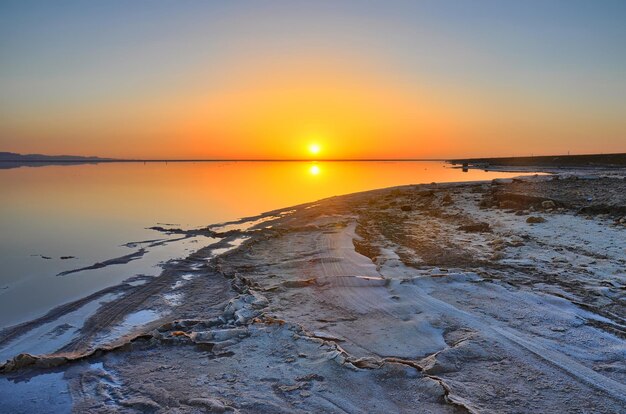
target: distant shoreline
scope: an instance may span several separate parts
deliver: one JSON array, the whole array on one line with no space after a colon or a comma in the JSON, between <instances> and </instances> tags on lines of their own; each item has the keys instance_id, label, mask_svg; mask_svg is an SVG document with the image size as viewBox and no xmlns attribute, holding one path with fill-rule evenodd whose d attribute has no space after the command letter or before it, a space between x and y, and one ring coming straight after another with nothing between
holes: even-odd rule
<instances>
[{"instance_id":1,"label":"distant shoreline","mask_svg":"<svg viewBox=\"0 0 626 414\"><path fill-rule=\"evenodd\" d=\"M130 162L135 163L142 162L146 163L167 162L447 162L447 159L423 159L419 158L411 159L387 159L383 158L361 159L309 159L305 158L299 159L88 159L90 158L69 160L61 159L52 159L0 159L0 162L47 163L84 163L88 162L99 163L119 163Z\"/></svg>"},{"instance_id":2,"label":"distant shoreline","mask_svg":"<svg viewBox=\"0 0 626 414\"><path fill-rule=\"evenodd\" d=\"M438 158L400 158L396 159L384 158L336 159L311 159L307 158L291 159L181 159L121 159L74 156L49 156L37 154L30 154L0 153L0 169L14 168L24 166L65 165L111 163L198 163L243 162L255 163L274 162L286 163L295 162L443 162L458 167L476 169L510 171L523 171L527 168L539 168L543 171L549 169L576 168L626 168L626 153L602 154L559 155L521 157L494 157L450 159Z\"/></svg>"},{"instance_id":3,"label":"distant shoreline","mask_svg":"<svg viewBox=\"0 0 626 414\"><path fill-rule=\"evenodd\" d=\"M454 165L461 165L466 168L515 167L544 167L548 168L597 167L626 167L626 153L616 153L612 154L599 154L565 155L535 156L527 157L504 157L482 158L453 159L446 161Z\"/></svg>"},{"instance_id":4,"label":"distant shoreline","mask_svg":"<svg viewBox=\"0 0 626 414\"><path fill-rule=\"evenodd\" d=\"M335 158L330 159L324 158L305 158L283 159L265 158L243 159L236 158L216 159L193 158L189 159L170 159L166 158L146 159L140 159L136 158L126 159L74 156L53 156L38 154L23 154L0 152L0 163L120 163L141 162L146 163L169 162L446 162L453 165L482 166L535 166L554 167L565 166L569 167L590 166L626 166L626 153L566 155L553 155L510 157L481 157L459 158Z\"/></svg>"},{"instance_id":5,"label":"distant shoreline","mask_svg":"<svg viewBox=\"0 0 626 414\"><path fill-rule=\"evenodd\" d=\"M99 160L94 160L87 159L83 160L0 160L2 162L47 163L118 163L130 162L135 163L143 162L147 163L166 162L445 162L448 160L442 159L291 159L287 160L283 159L186 159L182 160L174 159L153 159L145 160L141 159Z\"/></svg>"}]
</instances>

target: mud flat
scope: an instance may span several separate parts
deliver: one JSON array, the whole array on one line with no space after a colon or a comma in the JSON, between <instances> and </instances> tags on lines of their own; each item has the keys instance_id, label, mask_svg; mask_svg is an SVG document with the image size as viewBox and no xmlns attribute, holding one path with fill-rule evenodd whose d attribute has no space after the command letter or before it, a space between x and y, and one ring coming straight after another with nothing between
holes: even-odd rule
<instances>
[{"instance_id":1,"label":"mud flat","mask_svg":"<svg viewBox=\"0 0 626 414\"><path fill-rule=\"evenodd\" d=\"M21 354L0 365L0 412L104 412L198 413L203 412L384 412L532 412L551 413L574 412L616 413L626 411L626 175L616 169L610 177L600 174L540 176L489 182L408 186L335 197L205 229L223 241L167 265L162 275L137 286L128 283L93 297L116 294L91 316L77 334L53 352L41 355ZM0 332L0 341L7 349L20 333L10 329ZM37 330L37 322L22 329Z\"/></svg>"}]
</instances>

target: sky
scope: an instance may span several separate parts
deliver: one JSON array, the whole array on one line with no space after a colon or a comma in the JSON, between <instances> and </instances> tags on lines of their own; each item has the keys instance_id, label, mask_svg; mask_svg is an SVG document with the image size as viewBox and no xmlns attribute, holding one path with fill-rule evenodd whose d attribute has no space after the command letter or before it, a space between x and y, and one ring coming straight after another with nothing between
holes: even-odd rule
<instances>
[{"instance_id":1,"label":"sky","mask_svg":"<svg viewBox=\"0 0 626 414\"><path fill-rule=\"evenodd\" d=\"M0 152L88 155L125 158L256 158L437 158L626 152L626 2L620 0L464 1L219 1L57 1L1 0L0 5ZM318 154L310 152L311 145L318 145Z\"/></svg>"}]
</instances>

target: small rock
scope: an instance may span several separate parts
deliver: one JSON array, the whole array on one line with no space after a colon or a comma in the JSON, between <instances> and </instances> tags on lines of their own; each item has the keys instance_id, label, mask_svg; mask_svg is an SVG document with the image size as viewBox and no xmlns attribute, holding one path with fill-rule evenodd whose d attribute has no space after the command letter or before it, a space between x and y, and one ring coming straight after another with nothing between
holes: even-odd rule
<instances>
[{"instance_id":1,"label":"small rock","mask_svg":"<svg viewBox=\"0 0 626 414\"><path fill-rule=\"evenodd\" d=\"M514 209L518 207L518 205L516 202L509 200L504 200L499 203L499 207L503 209Z\"/></svg>"},{"instance_id":2,"label":"small rock","mask_svg":"<svg viewBox=\"0 0 626 414\"><path fill-rule=\"evenodd\" d=\"M282 282L282 285L287 288L300 288L312 286L316 284L316 279L314 278L309 278L311 279L295 280L291 280Z\"/></svg>"},{"instance_id":3,"label":"small rock","mask_svg":"<svg viewBox=\"0 0 626 414\"><path fill-rule=\"evenodd\" d=\"M542 223L546 221L543 217L535 216L529 216L526 221L528 223L533 224Z\"/></svg>"},{"instance_id":4,"label":"small rock","mask_svg":"<svg viewBox=\"0 0 626 414\"><path fill-rule=\"evenodd\" d=\"M151 411L160 410L162 407L157 403L150 399L146 397L134 397L120 401L120 405L142 411Z\"/></svg>"},{"instance_id":5,"label":"small rock","mask_svg":"<svg viewBox=\"0 0 626 414\"><path fill-rule=\"evenodd\" d=\"M550 329L555 332L562 332L566 331L566 328L562 326L554 326L550 328Z\"/></svg>"},{"instance_id":6,"label":"small rock","mask_svg":"<svg viewBox=\"0 0 626 414\"><path fill-rule=\"evenodd\" d=\"M486 223L474 223L468 225L460 226L459 229L460 230L467 232L478 232L482 233L487 232L491 232L490 224Z\"/></svg>"},{"instance_id":7,"label":"small rock","mask_svg":"<svg viewBox=\"0 0 626 414\"><path fill-rule=\"evenodd\" d=\"M306 382L317 381L324 381L325 379L323 376L313 373L312 374L308 374L304 376L298 377L295 379L298 381Z\"/></svg>"},{"instance_id":8,"label":"small rock","mask_svg":"<svg viewBox=\"0 0 626 414\"><path fill-rule=\"evenodd\" d=\"M552 209L556 207L556 205L553 201L549 200L546 200L541 203L541 204L544 209Z\"/></svg>"},{"instance_id":9,"label":"small rock","mask_svg":"<svg viewBox=\"0 0 626 414\"><path fill-rule=\"evenodd\" d=\"M226 410L226 406L220 401L216 399L212 398L195 398L188 400L187 404L191 406L202 407L213 413L224 413Z\"/></svg>"},{"instance_id":10,"label":"small rock","mask_svg":"<svg viewBox=\"0 0 626 414\"><path fill-rule=\"evenodd\" d=\"M404 205L400 207L402 211L411 211L413 210L412 206L408 205Z\"/></svg>"},{"instance_id":11,"label":"small rock","mask_svg":"<svg viewBox=\"0 0 626 414\"><path fill-rule=\"evenodd\" d=\"M0 370L0 372L9 372L32 365L36 364L40 358L27 353L23 353L18 355L11 360L6 362Z\"/></svg>"},{"instance_id":12,"label":"small rock","mask_svg":"<svg viewBox=\"0 0 626 414\"><path fill-rule=\"evenodd\" d=\"M303 383L297 383L293 385L286 385L278 386L278 389L283 392L290 392L301 389L305 384Z\"/></svg>"},{"instance_id":13,"label":"small rock","mask_svg":"<svg viewBox=\"0 0 626 414\"><path fill-rule=\"evenodd\" d=\"M341 338L331 334L321 331L313 331L312 336L320 339L330 341L342 342L345 340Z\"/></svg>"},{"instance_id":14,"label":"small rock","mask_svg":"<svg viewBox=\"0 0 626 414\"><path fill-rule=\"evenodd\" d=\"M513 236L507 243L508 246L513 247L519 247L524 245L524 241L521 237Z\"/></svg>"}]
</instances>

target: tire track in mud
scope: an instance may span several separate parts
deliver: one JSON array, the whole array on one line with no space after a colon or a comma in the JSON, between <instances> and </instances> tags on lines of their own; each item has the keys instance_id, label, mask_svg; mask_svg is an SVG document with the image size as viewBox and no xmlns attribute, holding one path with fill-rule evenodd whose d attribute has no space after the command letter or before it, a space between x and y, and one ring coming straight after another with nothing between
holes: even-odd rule
<instances>
[{"instance_id":1,"label":"tire track in mud","mask_svg":"<svg viewBox=\"0 0 626 414\"><path fill-rule=\"evenodd\" d=\"M520 332L508 327L499 326L500 322L490 318L480 317L462 310L447 302L434 298L416 286L412 286L416 294L414 299L427 310L443 315L451 316L460 321L466 326L476 330L499 342L510 350L512 344L527 351L536 357L566 372L581 381L612 396L618 400L626 403L626 385L605 376L577 362L573 359L556 350L539 343Z\"/></svg>"},{"instance_id":2,"label":"tire track in mud","mask_svg":"<svg viewBox=\"0 0 626 414\"><path fill-rule=\"evenodd\" d=\"M91 302L99 299L109 294L120 294L136 288L128 283L123 283L118 285L112 286L101 290L78 300L64 304L54 308L41 317L30 321L8 327L0 331L0 347L8 344L15 339L20 337L32 330L44 324L54 321L67 314L77 310Z\"/></svg>"},{"instance_id":3,"label":"tire track in mud","mask_svg":"<svg viewBox=\"0 0 626 414\"><path fill-rule=\"evenodd\" d=\"M512 328L501 326L500 322L466 312L451 304L431 296L417 286L411 286L415 294L414 303L419 304L426 312L455 318L464 326L476 330L487 337L500 343L510 352L515 347L529 353L551 365L567 373L574 378L606 393L620 401L626 402L626 385L605 376L583 365L572 358L535 340ZM402 274L395 275L380 274L370 259L356 252L352 240L355 236L356 222L337 232L322 234L322 239L317 243L320 251L326 250L327 254L342 260L321 261L322 276L341 290L341 297L347 301L343 304L352 309L369 314L382 313L397 319L393 313L381 308L380 303L387 291L384 276L406 277ZM380 277L383 283L369 288L367 282L354 282L358 276ZM356 276L349 279L345 276Z\"/></svg>"},{"instance_id":4,"label":"tire track in mud","mask_svg":"<svg viewBox=\"0 0 626 414\"><path fill-rule=\"evenodd\" d=\"M59 350L60 353L75 353L79 354L89 349L95 337L111 328L134 310L145 304L146 300L160 292L172 283L174 279L178 277L178 272L168 269L163 272L162 275L146 284L141 286L119 299L103 304L95 315L85 321L84 325L80 330L80 336L76 339L72 341ZM159 322L162 318L147 325L149 327Z\"/></svg>"},{"instance_id":5,"label":"tire track in mud","mask_svg":"<svg viewBox=\"0 0 626 414\"><path fill-rule=\"evenodd\" d=\"M457 318L462 321L465 325L482 333L506 346L509 350L511 343L531 353L537 357L566 372L572 376L592 386L605 392L621 401L626 402L626 385L620 383L600 374L557 351L547 347L511 328L498 326L499 322L495 320L484 320L474 315L459 309L448 303L432 297L419 289L415 288L421 302L427 309Z\"/></svg>"},{"instance_id":6,"label":"tire track in mud","mask_svg":"<svg viewBox=\"0 0 626 414\"><path fill-rule=\"evenodd\" d=\"M89 303L97 300L109 294L120 294L118 298L101 303L97 311L84 321L75 338L66 343L51 353L66 356L79 355L90 352L93 348L99 346L94 341L99 335L106 334L126 317L134 311L143 309L148 301L157 298L160 293L166 291L173 282L179 279L181 274L198 272L197 264L204 265L209 257L212 250L219 247L226 246L239 235L239 231L231 231L218 242L202 248L183 259L175 259L166 264L158 277L134 276L119 284L105 288L81 299L58 306L39 318L0 330L0 346L10 345L12 341L19 338L30 331L46 323L52 322L69 313L77 310ZM171 312L142 326L142 331L146 331L158 325L164 321L175 317L175 313ZM187 234L180 238L166 240L164 243L186 239L191 236ZM147 283L140 285L132 285L131 282L144 279ZM112 264L117 258L102 263ZM123 338L114 338L109 341L116 342ZM79 270L72 270L67 273L72 273ZM130 337L133 335L123 335L123 337Z\"/></svg>"}]
</instances>

